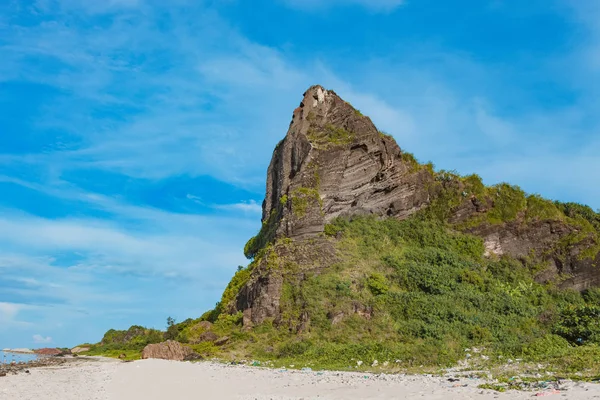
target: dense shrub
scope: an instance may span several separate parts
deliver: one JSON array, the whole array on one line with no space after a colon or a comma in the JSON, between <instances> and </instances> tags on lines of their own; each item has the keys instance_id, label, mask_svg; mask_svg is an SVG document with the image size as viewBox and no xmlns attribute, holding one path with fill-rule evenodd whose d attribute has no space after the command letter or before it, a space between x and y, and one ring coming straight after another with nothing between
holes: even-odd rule
<instances>
[{"instance_id":1,"label":"dense shrub","mask_svg":"<svg viewBox=\"0 0 600 400\"><path fill-rule=\"evenodd\" d=\"M107 349L142 350L147 344L159 343L164 340L164 333L159 330L153 329L149 329L139 326L132 326L127 330L116 330L112 329L106 332L100 344L102 346Z\"/></svg>"},{"instance_id":2,"label":"dense shrub","mask_svg":"<svg viewBox=\"0 0 600 400\"><path fill-rule=\"evenodd\" d=\"M564 307L561 311L557 325L555 327L555 332L569 341L574 344L583 344L591 342L600 344L600 305L596 304L585 304L581 305L571 305Z\"/></svg>"}]
</instances>

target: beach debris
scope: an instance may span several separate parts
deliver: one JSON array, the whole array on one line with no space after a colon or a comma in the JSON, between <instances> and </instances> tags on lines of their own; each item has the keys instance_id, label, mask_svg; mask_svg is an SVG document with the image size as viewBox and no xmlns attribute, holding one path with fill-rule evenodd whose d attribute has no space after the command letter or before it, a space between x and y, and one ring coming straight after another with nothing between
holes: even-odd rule
<instances>
[{"instance_id":1,"label":"beach debris","mask_svg":"<svg viewBox=\"0 0 600 400\"><path fill-rule=\"evenodd\" d=\"M313 371L312 368L308 367L305 367L300 370L304 372L309 372Z\"/></svg>"},{"instance_id":2,"label":"beach debris","mask_svg":"<svg viewBox=\"0 0 600 400\"><path fill-rule=\"evenodd\" d=\"M461 380L457 378L456 378L448 378L448 381L451 382L457 382Z\"/></svg>"},{"instance_id":3,"label":"beach debris","mask_svg":"<svg viewBox=\"0 0 600 400\"><path fill-rule=\"evenodd\" d=\"M378 360L374 360L371 366L374 367L378 366L379 362L378 364Z\"/></svg>"},{"instance_id":4,"label":"beach debris","mask_svg":"<svg viewBox=\"0 0 600 400\"><path fill-rule=\"evenodd\" d=\"M553 391L547 392L539 392L535 394L536 397L540 397L552 395L556 394L560 394L561 393L559 390L555 389L551 390Z\"/></svg>"},{"instance_id":5,"label":"beach debris","mask_svg":"<svg viewBox=\"0 0 600 400\"><path fill-rule=\"evenodd\" d=\"M359 360L357 362L357 366L359 366L360 367L363 363L363 361Z\"/></svg>"}]
</instances>

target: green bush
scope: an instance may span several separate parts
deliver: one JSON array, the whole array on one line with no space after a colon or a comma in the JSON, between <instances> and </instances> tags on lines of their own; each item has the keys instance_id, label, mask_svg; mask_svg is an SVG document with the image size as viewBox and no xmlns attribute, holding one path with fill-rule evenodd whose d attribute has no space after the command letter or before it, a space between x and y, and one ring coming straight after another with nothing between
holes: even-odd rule
<instances>
[{"instance_id":1,"label":"green bush","mask_svg":"<svg viewBox=\"0 0 600 400\"><path fill-rule=\"evenodd\" d=\"M377 273L373 273L368 277L366 282L367 286L373 295L381 295L387 293L389 289L389 287L387 283L387 279L381 274Z\"/></svg>"},{"instance_id":2,"label":"green bush","mask_svg":"<svg viewBox=\"0 0 600 400\"><path fill-rule=\"evenodd\" d=\"M531 195L527 197L527 207L526 216L528 220L536 219L543 220L560 220L564 218L564 216L560 209L552 202L548 200L544 199L538 195Z\"/></svg>"},{"instance_id":3,"label":"green bush","mask_svg":"<svg viewBox=\"0 0 600 400\"><path fill-rule=\"evenodd\" d=\"M112 329L106 332L100 344L101 347L107 350L116 350L120 349L125 350L142 350L147 345L157 343L164 341L164 333L159 330L153 329L148 329L141 326L132 326L127 330L116 330Z\"/></svg>"},{"instance_id":4,"label":"green bush","mask_svg":"<svg viewBox=\"0 0 600 400\"><path fill-rule=\"evenodd\" d=\"M568 217L574 219L582 219L590 223L595 229L595 230L600 232L600 214L594 211L591 207L583 205L576 203L567 203L555 202L555 205Z\"/></svg>"},{"instance_id":5,"label":"green bush","mask_svg":"<svg viewBox=\"0 0 600 400\"><path fill-rule=\"evenodd\" d=\"M596 304L586 304L582 305L570 305L563 308L560 313L559 320L554 329L557 334L567 339L570 343L577 344L595 343L600 345L600 305Z\"/></svg>"},{"instance_id":6,"label":"green bush","mask_svg":"<svg viewBox=\"0 0 600 400\"><path fill-rule=\"evenodd\" d=\"M508 222L514 220L521 211L525 210L527 206L527 202L524 191L517 186L513 186L505 183L503 183L490 188L490 192L494 207L489 211L488 216L489 222L496 223Z\"/></svg>"}]
</instances>

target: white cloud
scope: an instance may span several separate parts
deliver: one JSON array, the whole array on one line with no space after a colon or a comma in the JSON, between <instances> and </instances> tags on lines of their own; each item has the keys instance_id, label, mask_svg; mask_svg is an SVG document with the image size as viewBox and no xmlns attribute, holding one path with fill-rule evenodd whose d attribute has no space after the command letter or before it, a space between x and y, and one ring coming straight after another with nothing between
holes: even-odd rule
<instances>
[{"instance_id":1,"label":"white cloud","mask_svg":"<svg viewBox=\"0 0 600 400\"><path fill-rule=\"evenodd\" d=\"M48 336L49 337L45 337L39 334L36 334L32 336L34 343L39 344L48 344L53 342L52 338Z\"/></svg>"},{"instance_id":2,"label":"white cloud","mask_svg":"<svg viewBox=\"0 0 600 400\"><path fill-rule=\"evenodd\" d=\"M0 302L0 323L7 323L12 321L23 307L22 305L18 304L4 302Z\"/></svg>"},{"instance_id":3,"label":"white cloud","mask_svg":"<svg viewBox=\"0 0 600 400\"><path fill-rule=\"evenodd\" d=\"M405 4L405 0L282 0L293 7L303 9L320 9L330 7L341 6L356 5L364 7L375 12L390 12L399 7Z\"/></svg>"},{"instance_id":4,"label":"white cloud","mask_svg":"<svg viewBox=\"0 0 600 400\"><path fill-rule=\"evenodd\" d=\"M152 233L141 231L129 231L117 225L93 219L76 219L50 220L28 215L13 215L0 217L0 247L27 250L32 254L45 254L64 251L81 253L85 258L82 264L93 265L100 269L104 268L114 271L134 271L145 275L164 274L174 269L185 275L199 277L206 272L205 268L213 269L216 264L224 268L237 265L244 259L239 247L232 247L231 242L220 242L223 232L215 232L205 238L196 236L189 226L179 226L174 230ZM211 219L215 227L219 225L217 217ZM239 237L236 242L240 245L246 238ZM199 226L209 226L207 223Z\"/></svg>"},{"instance_id":5,"label":"white cloud","mask_svg":"<svg viewBox=\"0 0 600 400\"><path fill-rule=\"evenodd\" d=\"M233 204L217 205L215 207L220 209L229 210L238 210L249 213L260 214L262 211L262 206L253 200L249 200L251 201L237 203Z\"/></svg>"},{"instance_id":6,"label":"white cloud","mask_svg":"<svg viewBox=\"0 0 600 400\"><path fill-rule=\"evenodd\" d=\"M25 304L16 303L10 302L0 302L0 332L7 331L11 331L18 328L28 327L32 325L29 322L23 321L21 315L24 311L29 310L35 307Z\"/></svg>"},{"instance_id":7,"label":"white cloud","mask_svg":"<svg viewBox=\"0 0 600 400\"><path fill-rule=\"evenodd\" d=\"M516 134L515 127L509 122L503 119L497 117L490 113L484 102L479 99L475 99L474 104L473 119L480 132L494 144L499 145L505 145L516 140Z\"/></svg>"}]
</instances>

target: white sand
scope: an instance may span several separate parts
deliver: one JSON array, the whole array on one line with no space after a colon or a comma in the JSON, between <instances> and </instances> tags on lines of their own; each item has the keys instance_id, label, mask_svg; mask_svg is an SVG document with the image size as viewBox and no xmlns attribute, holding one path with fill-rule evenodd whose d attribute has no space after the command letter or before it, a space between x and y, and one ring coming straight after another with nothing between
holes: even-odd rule
<instances>
[{"instance_id":1,"label":"white sand","mask_svg":"<svg viewBox=\"0 0 600 400\"><path fill-rule=\"evenodd\" d=\"M125 363L104 360L95 362L83 362L60 368L32 369L30 374L22 374L0 378L0 399L37 400L159 400L197 399L240 400L303 400L392 399L420 398L425 399L529 399L535 396L536 392L523 392L511 391L502 393L476 388L483 381L462 378L460 382L452 383L441 377L392 375L379 376L360 373L312 372L271 370L241 366L231 366L212 363L183 363L155 360L148 360ZM589 399L600 398L600 385L585 383L568 383L560 393L545 392L547 398ZM464 384L468 387L453 387Z\"/></svg>"}]
</instances>

